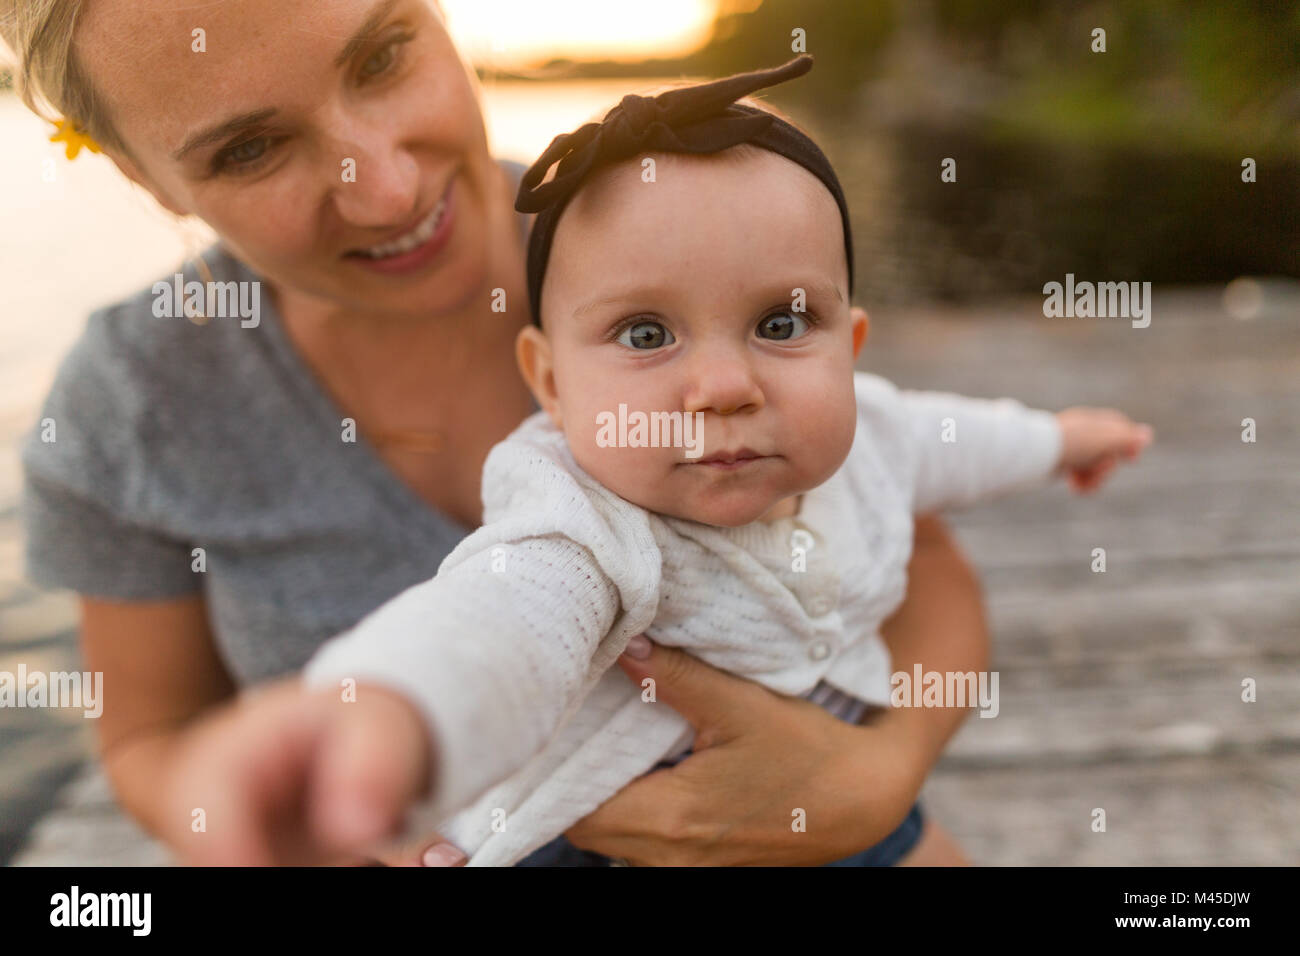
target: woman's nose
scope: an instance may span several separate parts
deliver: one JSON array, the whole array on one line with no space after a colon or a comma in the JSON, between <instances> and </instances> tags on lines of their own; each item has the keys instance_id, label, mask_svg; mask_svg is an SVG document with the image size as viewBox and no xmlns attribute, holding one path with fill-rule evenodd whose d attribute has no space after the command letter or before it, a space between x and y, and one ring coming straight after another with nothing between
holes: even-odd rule
<instances>
[{"instance_id":1,"label":"woman's nose","mask_svg":"<svg viewBox=\"0 0 1300 956\"><path fill-rule=\"evenodd\" d=\"M391 229L410 224L412 218L420 213L420 172L416 157L399 140L383 130L371 127L365 130L357 130L326 153L335 155L333 195L339 214L344 221L353 226L385 228Z\"/></svg>"},{"instance_id":2,"label":"woman's nose","mask_svg":"<svg viewBox=\"0 0 1300 956\"><path fill-rule=\"evenodd\" d=\"M690 413L707 411L722 415L728 415L744 411L756 411L764 405L763 392L749 363L743 355L734 354L730 350L712 349L694 356L690 367L684 410Z\"/></svg>"}]
</instances>

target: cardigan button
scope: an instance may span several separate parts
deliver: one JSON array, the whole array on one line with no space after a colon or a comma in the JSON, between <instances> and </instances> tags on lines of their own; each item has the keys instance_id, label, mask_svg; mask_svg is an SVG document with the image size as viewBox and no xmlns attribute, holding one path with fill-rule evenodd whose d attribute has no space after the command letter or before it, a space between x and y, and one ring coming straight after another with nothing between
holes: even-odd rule
<instances>
[{"instance_id":1,"label":"cardigan button","mask_svg":"<svg viewBox=\"0 0 1300 956\"><path fill-rule=\"evenodd\" d=\"M822 661L831 655L831 647L829 643L823 640L819 640L810 646L808 652L809 657L815 661Z\"/></svg>"},{"instance_id":2,"label":"cardigan button","mask_svg":"<svg viewBox=\"0 0 1300 956\"><path fill-rule=\"evenodd\" d=\"M830 604L828 600L822 597L817 597L810 603L810 610L814 615L819 616L827 614L830 610Z\"/></svg>"}]
</instances>

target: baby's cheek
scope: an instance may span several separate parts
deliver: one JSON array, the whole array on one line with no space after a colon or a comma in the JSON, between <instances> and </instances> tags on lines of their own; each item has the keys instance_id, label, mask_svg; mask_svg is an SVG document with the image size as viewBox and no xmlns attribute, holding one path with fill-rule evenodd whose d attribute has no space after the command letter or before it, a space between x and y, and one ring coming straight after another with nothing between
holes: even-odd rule
<instances>
[{"instance_id":1,"label":"baby's cheek","mask_svg":"<svg viewBox=\"0 0 1300 956\"><path fill-rule=\"evenodd\" d=\"M839 399L809 410L810 414L797 429L793 429L795 446L792 461L799 470L802 479L814 487L826 480L837 471L847 457L853 441L856 428L856 402L852 400L846 402Z\"/></svg>"},{"instance_id":2,"label":"baby's cheek","mask_svg":"<svg viewBox=\"0 0 1300 956\"><path fill-rule=\"evenodd\" d=\"M607 450L596 445L596 426L566 410L564 424L565 437L570 450L578 464L590 474L599 478L599 471L605 463Z\"/></svg>"},{"instance_id":3,"label":"baby's cheek","mask_svg":"<svg viewBox=\"0 0 1300 956\"><path fill-rule=\"evenodd\" d=\"M593 424L586 428L566 426L566 436L571 452L580 467L607 489L630 501L648 508L647 499L652 497L657 486L662 482L665 469L672 467L663 457L672 454L671 449L620 447L617 443L619 436L610 429L608 434L595 426L593 417Z\"/></svg>"}]
</instances>

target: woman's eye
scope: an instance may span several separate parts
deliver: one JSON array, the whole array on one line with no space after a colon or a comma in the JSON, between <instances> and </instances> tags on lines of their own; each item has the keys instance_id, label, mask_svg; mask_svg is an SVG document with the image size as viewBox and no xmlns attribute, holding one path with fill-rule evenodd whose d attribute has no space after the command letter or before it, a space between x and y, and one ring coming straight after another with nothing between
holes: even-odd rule
<instances>
[{"instance_id":1,"label":"woman's eye","mask_svg":"<svg viewBox=\"0 0 1300 956\"><path fill-rule=\"evenodd\" d=\"M395 37L367 58L361 66L360 73L362 79L371 79L389 71L398 57L400 47L414 39L416 34L407 32Z\"/></svg>"},{"instance_id":2,"label":"woman's eye","mask_svg":"<svg viewBox=\"0 0 1300 956\"><path fill-rule=\"evenodd\" d=\"M639 322L625 328L617 337L618 342L628 347L640 350L649 350L672 344L675 340L671 333L658 322Z\"/></svg>"},{"instance_id":3,"label":"woman's eye","mask_svg":"<svg viewBox=\"0 0 1300 956\"><path fill-rule=\"evenodd\" d=\"M758 324L757 333L759 337L771 340L786 340L800 337L807 332L810 327L808 322L799 314L792 311L784 310L779 312L775 312L763 318Z\"/></svg>"},{"instance_id":4,"label":"woman's eye","mask_svg":"<svg viewBox=\"0 0 1300 956\"><path fill-rule=\"evenodd\" d=\"M215 158L214 166L219 170L230 168L251 167L267 155L270 148L270 137L262 136L244 142L221 151Z\"/></svg>"},{"instance_id":5,"label":"woman's eye","mask_svg":"<svg viewBox=\"0 0 1300 956\"><path fill-rule=\"evenodd\" d=\"M387 70L395 58L396 54L397 42L392 42L373 54L362 64L361 73L364 77L372 77L380 74Z\"/></svg>"}]
</instances>

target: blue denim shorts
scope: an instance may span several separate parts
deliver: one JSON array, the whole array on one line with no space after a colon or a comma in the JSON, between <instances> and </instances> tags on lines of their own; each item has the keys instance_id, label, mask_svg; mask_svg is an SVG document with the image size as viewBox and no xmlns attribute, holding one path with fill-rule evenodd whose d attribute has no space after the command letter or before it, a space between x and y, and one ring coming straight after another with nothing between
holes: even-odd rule
<instances>
[{"instance_id":1,"label":"blue denim shorts","mask_svg":"<svg viewBox=\"0 0 1300 956\"><path fill-rule=\"evenodd\" d=\"M923 826L923 818L919 801L912 808L898 828L872 847L846 858L824 865L844 867L875 867L895 865L918 843ZM607 866L614 863L609 857L579 849L561 835L523 859L516 866L538 867Z\"/></svg>"}]
</instances>

